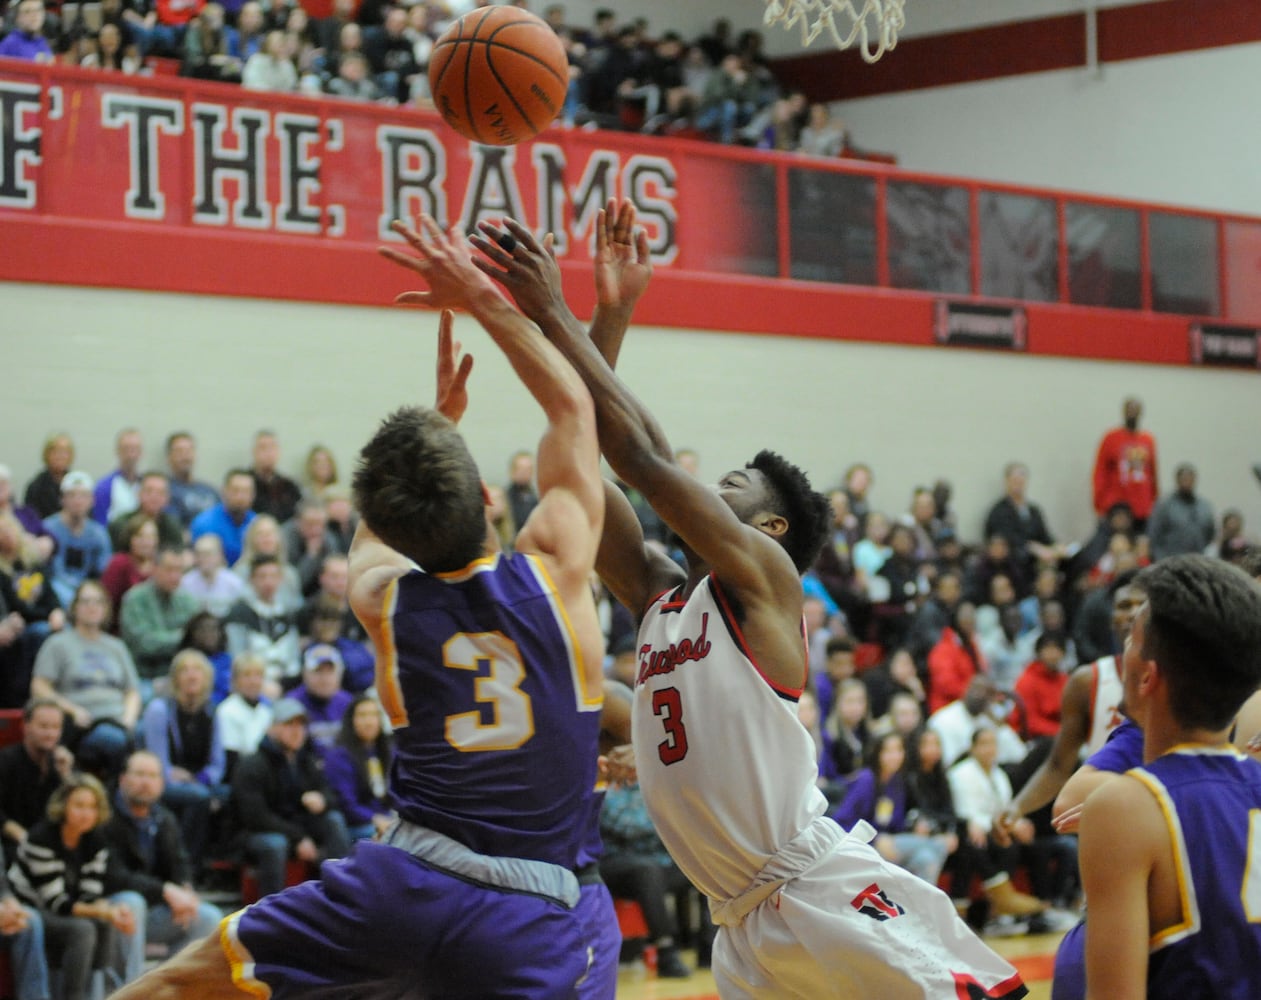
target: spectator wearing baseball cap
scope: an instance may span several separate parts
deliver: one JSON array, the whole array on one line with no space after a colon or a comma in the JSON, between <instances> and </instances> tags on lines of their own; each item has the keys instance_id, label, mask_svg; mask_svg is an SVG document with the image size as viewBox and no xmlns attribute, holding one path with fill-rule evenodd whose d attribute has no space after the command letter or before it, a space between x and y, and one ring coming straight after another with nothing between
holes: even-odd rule
<instances>
[{"instance_id":1,"label":"spectator wearing baseball cap","mask_svg":"<svg viewBox=\"0 0 1261 1000\"><path fill-rule=\"evenodd\" d=\"M94 479L85 471L75 470L65 474L60 483L61 511L46 518L44 526L56 543L56 549L49 563L51 584L63 607L69 607L79 586L87 579L99 579L112 555L112 548L107 530L88 517L92 509Z\"/></svg>"},{"instance_id":2,"label":"spectator wearing baseball cap","mask_svg":"<svg viewBox=\"0 0 1261 1000\"><path fill-rule=\"evenodd\" d=\"M333 645L318 643L307 648L303 658L303 683L292 692L291 698L304 707L307 716L310 738L322 758L337 741L345 714L354 697L342 688L344 663L338 650Z\"/></svg>"}]
</instances>

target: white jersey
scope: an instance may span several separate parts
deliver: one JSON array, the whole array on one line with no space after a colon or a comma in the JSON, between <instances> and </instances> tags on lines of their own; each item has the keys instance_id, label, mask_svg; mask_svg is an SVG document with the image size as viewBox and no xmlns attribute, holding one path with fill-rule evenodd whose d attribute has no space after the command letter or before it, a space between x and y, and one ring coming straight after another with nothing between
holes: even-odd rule
<instances>
[{"instance_id":1,"label":"white jersey","mask_svg":"<svg viewBox=\"0 0 1261 1000\"><path fill-rule=\"evenodd\" d=\"M1092 671L1092 688L1090 702L1090 721L1087 739L1081 754L1083 761L1103 746L1108 736L1123 720L1119 707L1123 691L1123 686L1115 656L1106 656L1090 664L1086 668Z\"/></svg>"},{"instance_id":2,"label":"white jersey","mask_svg":"<svg viewBox=\"0 0 1261 1000\"><path fill-rule=\"evenodd\" d=\"M778 692L755 666L721 587L712 575L700 583L685 604L677 591L659 597L647 611L639 630L638 665L632 720L638 776L647 809L665 846L687 878L710 899L723 900L743 892L769 859L826 809L826 800L815 784L817 769L813 740L797 717L796 701L801 689ZM803 636L801 651L802 682L806 676L806 650Z\"/></svg>"}]
</instances>

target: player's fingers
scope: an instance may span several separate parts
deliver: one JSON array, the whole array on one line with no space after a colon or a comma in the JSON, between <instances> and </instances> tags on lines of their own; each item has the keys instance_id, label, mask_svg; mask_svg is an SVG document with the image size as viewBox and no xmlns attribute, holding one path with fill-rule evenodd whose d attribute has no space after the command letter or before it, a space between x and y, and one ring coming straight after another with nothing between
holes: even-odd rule
<instances>
[{"instance_id":1,"label":"player's fingers","mask_svg":"<svg viewBox=\"0 0 1261 1000\"><path fill-rule=\"evenodd\" d=\"M456 385L463 385L467 380L473 368L474 363L474 359L472 355L464 355L461 359L455 378Z\"/></svg>"},{"instance_id":2,"label":"player's fingers","mask_svg":"<svg viewBox=\"0 0 1261 1000\"><path fill-rule=\"evenodd\" d=\"M416 230L400 220L396 220L391 223L391 229L404 238L408 244L418 251L425 252L420 234Z\"/></svg>"},{"instance_id":3,"label":"player's fingers","mask_svg":"<svg viewBox=\"0 0 1261 1000\"><path fill-rule=\"evenodd\" d=\"M607 212L604 208L598 211L595 229L596 237L596 252L598 254L607 247L609 240L606 228Z\"/></svg>"},{"instance_id":4,"label":"player's fingers","mask_svg":"<svg viewBox=\"0 0 1261 1000\"><path fill-rule=\"evenodd\" d=\"M442 362L450 363L452 358L459 352L459 343L453 344L453 326L454 312L449 309L443 309L440 314L439 327L439 357Z\"/></svg>"},{"instance_id":5,"label":"player's fingers","mask_svg":"<svg viewBox=\"0 0 1261 1000\"><path fill-rule=\"evenodd\" d=\"M544 237L543 244L543 249L553 261L557 259L554 248L555 242L555 234L549 231Z\"/></svg>"},{"instance_id":6,"label":"player's fingers","mask_svg":"<svg viewBox=\"0 0 1261 1000\"><path fill-rule=\"evenodd\" d=\"M645 229L641 227L635 232L635 240L637 263L644 265L650 264L651 260L650 249Z\"/></svg>"},{"instance_id":7,"label":"player's fingers","mask_svg":"<svg viewBox=\"0 0 1261 1000\"><path fill-rule=\"evenodd\" d=\"M493 280L505 286L509 284L511 276L509 272L494 266L491 262L484 258L475 258L472 259L473 265Z\"/></svg>"},{"instance_id":8,"label":"player's fingers","mask_svg":"<svg viewBox=\"0 0 1261 1000\"><path fill-rule=\"evenodd\" d=\"M497 239L489 239L479 234L473 234L470 238L470 242L480 251L500 266L505 268L511 265L513 260L512 255L506 251Z\"/></svg>"},{"instance_id":9,"label":"player's fingers","mask_svg":"<svg viewBox=\"0 0 1261 1000\"><path fill-rule=\"evenodd\" d=\"M538 253L540 249L539 244L529 229L514 219L504 218L504 224L520 245L532 253Z\"/></svg>"},{"instance_id":10,"label":"player's fingers","mask_svg":"<svg viewBox=\"0 0 1261 1000\"><path fill-rule=\"evenodd\" d=\"M634 227L635 211L633 203L628 199L622 202L617 219L617 238L619 242L627 243L631 242Z\"/></svg>"},{"instance_id":11,"label":"player's fingers","mask_svg":"<svg viewBox=\"0 0 1261 1000\"><path fill-rule=\"evenodd\" d=\"M390 247L382 246L377 248L380 255L403 267L423 273L427 262L422 258L417 258Z\"/></svg>"},{"instance_id":12,"label":"player's fingers","mask_svg":"<svg viewBox=\"0 0 1261 1000\"><path fill-rule=\"evenodd\" d=\"M402 293L394 299L396 304L429 306L431 304L432 294L428 292L422 292L415 291Z\"/></svg>"}]
</instances>

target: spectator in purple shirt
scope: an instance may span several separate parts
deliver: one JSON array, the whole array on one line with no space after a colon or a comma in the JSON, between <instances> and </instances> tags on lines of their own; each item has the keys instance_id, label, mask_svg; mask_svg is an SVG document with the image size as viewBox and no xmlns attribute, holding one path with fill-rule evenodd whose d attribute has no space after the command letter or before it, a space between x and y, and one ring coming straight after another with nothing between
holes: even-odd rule
<instances>
[{"instance_id":1,"label":"spectator in purple shirt","mask_svg":"<svg viewBox=\"0 0 1261 1000\"><path fill-rule=\"evenodd\" d=\"M0 41L0 57L21 59L38 62L51 62L54 56L47 41L42 35L45 19L45 11L43 0L20 0L16 7L15 29Z\"/></svg>"},{"instance_id":2,"label":"spectator in purple shirt","mask_svg":"<svg viewBox=\"0 0 1261 1000\"><path fill-rule=\"evenodd\" d=\"M335 745L328 750L325 761L325 775L340 803L352 840L369 838L383 831L393 819L394 814L387 786L387 778L393 757L392 739L385 730L383 710L373 696L364 694L354 698L346 712Z\"/></svg>"}]
</instances>

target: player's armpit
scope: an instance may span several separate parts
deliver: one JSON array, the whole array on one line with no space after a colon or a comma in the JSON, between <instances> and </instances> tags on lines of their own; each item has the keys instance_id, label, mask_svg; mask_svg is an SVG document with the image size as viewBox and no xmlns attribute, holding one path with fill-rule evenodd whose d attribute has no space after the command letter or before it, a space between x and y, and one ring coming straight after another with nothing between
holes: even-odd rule
<instances>
[{"instance_id":1,"label":"player's armpit","mask_svg":"<svg viewBox=\"0 0 1261 1000\"><path fill-rule=\"evenodd\" d=\"M1167 835L1156 801L1135 779L1120 777L1094 792L1083 807L1079 847L1079 860L1084 890L1090 901L1090 915L1086 925L1087 1000L1141 1000L1145 999L1151 922L1148 911L1148 892L1156 853Z\"/></svg>"},{"instance_id":2,"label":"player's armpit","mask_svg":"<svg viewBox=\"0 0 1261 1000\"><path fill-rule=\"evenodd\" d=\"M352 611L371 632L382 617L382 601L386 590L391 582L415 568L412 561L384 543L360 520L349 551L348 598Z\"/></svg>"}]
</instances>

